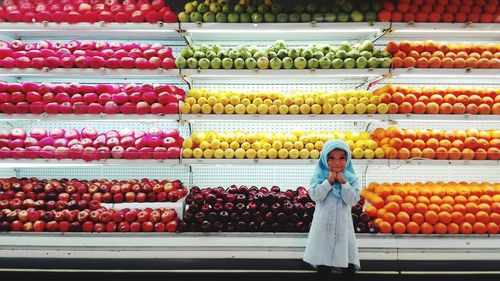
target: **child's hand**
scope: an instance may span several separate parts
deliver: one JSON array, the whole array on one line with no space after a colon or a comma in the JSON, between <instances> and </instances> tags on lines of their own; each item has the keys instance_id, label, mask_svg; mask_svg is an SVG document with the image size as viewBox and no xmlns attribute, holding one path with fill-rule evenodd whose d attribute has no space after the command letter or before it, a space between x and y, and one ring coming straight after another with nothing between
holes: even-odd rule
<instances>
[{"instance_id":1,"label":"child's hand","mask_svg":"<svg viewBox=\"0 0 500 281\"><path fill-rule=\"evenodd\" d=\"M333 184L337 177L337 173L332 171L331 172L330 170L329 175L328 179L327 179L330 184Z\"/></svg>"},{"instance_id":2,"label":"child's hand","mask_svg":"<svg viewBox=\"0 0 500 281\"><path fill-rule=\"evenodd\" d=\"M347 182L345 178L344 177L342 172L338 172L336 176L336 178L341 184L345 184Z\"/></svg>"}]
</instances>

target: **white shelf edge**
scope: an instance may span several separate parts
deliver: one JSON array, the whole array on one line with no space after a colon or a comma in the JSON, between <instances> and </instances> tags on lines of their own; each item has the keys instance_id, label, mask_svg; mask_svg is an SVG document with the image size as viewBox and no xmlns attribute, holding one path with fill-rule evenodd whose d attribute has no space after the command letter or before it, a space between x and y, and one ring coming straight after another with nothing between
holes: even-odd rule
<instances>
[{"instance_id":1,"label":"white shelf edge","mask_svg":"<svg viewBox=\"0 0 500 281\"><path fill-rule=\"evenodd\" d=\"M0 69L0 77L54 77L69 77L88 78L88 77L101 78L156 78L179 77L179 69L168 69L170 70L162 69L109 69L103 68L99 69L85 68L61 68L42 70L32 68L24 69Z\"/></svg>"},{"instance_id":2,"label":"white shelf edge","mask_svg":"<svg viewBox=\"0 0 500 281\"><path fill-rule=\"evenodd\" d=\"M370 68L364 69L289 69L291 70L283 69L276 70L270 69L256 69L252 70L244 69L196 69L181 69L180 74L185 77L199 78L208 77L216 77L220 79L240 77L257 77L290 79L290 76L299 77L345 77L349 78L370 77L376 77L385 75L389 73L389 69L385 68L378 68L374 69Z\"/></svg>"},{"instance_id":3,"label":"white shelf edge","mask_svg":"<svg viewBox=\"0 0 500 281\"><path fill-rule=\"evenodd\" d=\"M348 30L351 32L361 29L375 29L382 30L390 27L390 22L374 22L371 24L368 22L310 22L288 23L205 23L181 22L180 25L181 30L188 32L192 30L201 30L199 31L214 30L224 31L233 30L246 31L251 30L258 31L282 29L293 30L305 30L309 32L312 31L325 29L330 30Z\"/></svg>"},{"instance_id":4,"label":"white shelf edge","mask_svg":"<svg viewBox=\"0 0 500 281\"><path fill-rule=\"evenodd\" d=\"M132 160L120 159L110 159L87 162L81 159L71 160L73 159L64 159L60 160L54 159L2 159L0 162L0 168L19 168L42 167L53 167L76 166L91 166L134 165L179 165L179 159L167 159L163 160L149 159L136 159Z\"/></svg>"},{"instance_id":5,"label":"white shelf edge","mask_svg":"<svg viewBox=\"0 0 500 281\"><path fill-rule=\"evenodd\" d=\"M402 22L393 22L391 26L391 31L382 38L385 39L391 39L418 38L422 37L429 38L453 38L460 37L479 38L498 39L500 35L500 31L498 28L498 24L490 23L422 23L418 22L414 23Z\"/></svg>"},{"instance_id":6,"label":"white shelf edge","mask_svg":"<svg viewBox=\"0 0 500 281\"><path fill-rule=\"evenodd\" d=\"M144 115L132 114L128 115L122 114L40 114L42 115L34 114L4 114L0 113L0 121L20 121L25 120L48 121L111 121L134 122L147 122L176 121L180 120L179 114L156 115L148 114Z\"/></svg>"},{"instance_id":7,"label":"white shelf edge","mask_svg":"<svg viewBox=\"0 0 500 281\"><path fill-rule=\"evenodd\" d=\"M431 68L397 68L391 70L392 78L451 78L455 77L464 78L487 78L500 79L500 73L498 69L481 69L477 68L473 69L461 69Z\"/></svg>"}]
</instances>

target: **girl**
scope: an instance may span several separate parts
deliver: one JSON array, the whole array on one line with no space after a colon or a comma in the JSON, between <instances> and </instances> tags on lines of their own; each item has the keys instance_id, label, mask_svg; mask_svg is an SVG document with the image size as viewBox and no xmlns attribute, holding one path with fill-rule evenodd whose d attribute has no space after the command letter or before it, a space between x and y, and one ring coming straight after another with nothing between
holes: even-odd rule
<instances>
[{"instance_id":1,"label":"girl","mask_svg":"<svg viewBox=\"0 0 500 281\"><path fill-rule=\"evenodd\" d=\"M351 207L359 201L359 185L351 161L351 154L348 144L340 140L332 140L324 144L315 172L311 180L309 191L309 195L316 205L311 228L309 234L303 260L318 268L318 273L324 277L330 275L332 271L332 267L337 270L341 268L344 273L351 274L360 267L351 212Z\"/></svg>"}]
</instances>

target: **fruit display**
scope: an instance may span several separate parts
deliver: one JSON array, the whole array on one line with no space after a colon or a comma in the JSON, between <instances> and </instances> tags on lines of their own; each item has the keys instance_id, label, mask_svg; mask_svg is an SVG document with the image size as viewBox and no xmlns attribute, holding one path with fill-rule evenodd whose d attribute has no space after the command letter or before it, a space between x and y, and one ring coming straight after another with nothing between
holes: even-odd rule
<instances>
[{"instance_id":1,"label":"fruit display","mask_svg":"<svg viewBox=\"0 0 500 281\"><path fill-rule=\"evenodd\" d=\"M114 180L102 179L98 180L56 179L49 180L33 177L31 178L10 178L0 179L0 209L23 209L34 208L37 210L54 210L58 211L66 209L72 210L75 209L82 210L87 208L94 209L98 209L101 203L164 202L175 202L187 195L187 189L180 180L175 180L171 181L165 180L153 180L145 179L139 180L135 179L129 180Z\"/></svg>"},{"instance_id":2,"label":"fruit display","mask_svg":"<svg viewBox=\"0 0 500 281\"><path fill-rule=\"evenodd\" d=\"M387 43L386 49L392 56L392 68L467 68L496 69L500 69L500 45L492 43L449 43L435 42L431 40L422 41L405 41L397 42L392 41Z\"/></svg>"},{"instance_id":3,"label":"fruit display","mask_svg":"<svg viewBox=\"0 0 500 281\"><path fill-rule=\"evenodd\" d=\"M39 22L71 23L69 24L81 23L112 22L125 23L130 22L137 23L148 22L154 24L160 21L169 23L173 23L177 21L177 15L166 5L164 0L143 0L139 1L135 0L126 0L122 1L114 0L62 0L58 1L44 0L5 0L0 7L0 22L24 22L28 23Z\"/></svg>"},{"instance_id":4,"label":"fruit display","mask_svg":"<svg viewBox=\"0 0 500 281\"><path fill-rule=\"evenodd\" d=\"M248 187L232 185L227 190L221 187L207 188L192 187L186 199L188 206L183 219L179 225L179 231L184 232L303 232L309 231L315 207L315 203L310 198L305 187L299 187L295 190L290 189L283 191L277 186L259 188L255 186ZM369 216L361 210L365 200L361 199L353 208L353 221L356 232L377 232L376 227L373 222L369 222Z\"/></svg>"},{"instance_id":5,"label":"fruit display","mask_svg":"<svg viewBox=\"0 0 500 281\"><path fill-rule=\"evenodd\" d=\"M380 101L388 105L388 114L394 114L398 113L403 114L411 113L416 114L493 114L497 115L500 114L500 90L496 88L466 87L417 87L388 84L372 92L376 95L380 97Z\"/></svg>"},{"instance_id":6,"label":"fruit display","mask_svg":"<svg viewBox=\"0 0 500 281\"><path fill-rule=\"evenodd\" d=\"M372 183L362 191L362 195L371 205L367 206L365 211L375 222L381 233L412 234L474 234L498 234L500 222L500 187L499 183L453 182L428 182L424 183L418 182L416 183L395 183L391 184L385 183Z\"/></svg>"},{"instance_id":7,"label":"fruit display","mask_svg":"<svg viewBox=\"0 0 500 281\"><path fill-rule=\"evenodd\" d=\"M180 112L184 114L277 114L283 115L288 114L373 114L379 113L383 114L387 112L388 108L387 104L382 103L380 97L367 90L326 91L304 92L297 91L288 93L284 93L273 91L249 92L239 92L228 90L212 91L204 89L199 89L193 88L189 90L185 100L180 106Z\"/></svg>"},{"instance_id":8,"label":"fruit display","mask_svg":"<svg viewBox=\"0 0 500 281\"><path fill-rule=\"evenodd\" d=\"M290 5L287 1L273 0L201 0L185 2L184 10L178 15L179 22L207 22L230 23L285 23L308 22L314 21L319 22L348 22L377 21L377 14L382 8L380 1L354 0L356 1L329 1L335 3L330 3L320 6L311 1L294 5Z\"/></svg>"},{"instance_id":9,"label":"fruit display","mask_svg":"<svg viewBox=\"0 0 500 281\"><path fill-rule=\"evenodd\" d=\"M275 43L265 48L260 49L255 46L222 47L219 45L190 45L183 48L180 55L175 61L177 68L182 69L188 68L191 69L339 69L344 68L348 69L381 68L386 68L390 67L391 61L389 52L376 49L371 41L367 40L361 43L352 44L345 42L338 46L334 46L326 44L312 44L306 47L287 47L286 43L282 40L277 40Z\"/></svg>"},{"instance_id":10,"label":"fruit display","mask_svg":"<svg viewBox=\"0 0 500 281\"><path fill-rule=\"evenodd\" d=\"M291 132L286 133L262 132L257 133L238 131L221 134L214 131L200 132L193 132L191 137L186 139L183 144L182 157L187 158L222 159L220 158L230 159L234 158L241 159L318 159L324 143L331 139L341 139L346 141L349 145L352 151L353 158L359 159L364 158L369 159L385 157L384 150L380 148L375 140L370 139L370 134L366 132L359 133L355 132L343 132L335 131L331 132L323 131L319 132L313 131L304 131L300 129L296 129Z\"/></svg>"},{"instance_id":11,"label":"fruit display","mask_svg":"<svg viewBox=\"0 0 500 281\"><path fill-rule=\"evenodd\" d=\"M377 14L380 21L405 22L430 22L461 23L469 22L476 23L499 23L500 19L498 16L498 1L496 0L405 0L398 0L394 1L382 1L383 9Z\"/></svg>"},{"instance_id":12,"label":"fruit display","mask_svg":"<svg viewBox=\"0 0 500 281\"><path fill-rule=\"evenodd\" d=\"M87 209L81 210L71 210L65 209L61 211L54 211L36 210L32 208L25 210L16 210L4 209L0 211L0 231L48 232L157 232L176 232L178 225L177 215L175 209L163 208L132 209L127 208L119 210L112 208L107 209L103 207L93 210Z\"/></svg>"},{"instance_id":13,"label":"fruit display","mask_svg":"<svg viewBox=\"0 0 500 281\"><path fill-rule=\"evenodd\" d=\"M13 42L0 41L0 68L4 68L8 69L15 68L23 69L30 68L41 69L46 68L50 69L59 68L91 68L98 69L102 68L115 69L156 69L160 68L167 69L171 69L175 68L175 62L171 48L159 43L151 44L147 43L119 42L98 42L87 40L83 41L73 40L66 42L57 41L53 42L46 40L31 43L18 40L11 41Z\"/></svg>"},{"instance_id":14,"label":"fruit display","mask_svg":"<svg viewBox=\"0 0 500 281\"><path fill-rule=\"evenodd\" d=\"M137 85L132 83L126 84L99 84L95 85L74 83L68 84L35 83L31 82L13 83L6 83L0 82L0 112L8 114L24 114L28 113L39 114L45 113L54 114L178 114L178 102L184 99L185 91L172 85L157 85L147 84Z\"/></svg>"},{"instance_id":15,"label":"fruit display","mask_svg":"<svg viewBox=\"0 0 500 281\"><path fill-rule=\"evenodd\" d=\"M95 129L88 126L80 130L56 128L49 130L42 128L36 128L28 133L21 128L15 128L10 131L0 130L0 160L9 158L18 159L54 158L59 160L64 159L82 159L86 161L109 159L178 159L180 155L180 150L183 140L176 129L162 130L158 128L151 128L146 132L139 130L124 129L119 131L115 130L100 133Z\"/></svg>"},{"instance_id":16,"label":"fruit display","mask_svg":"<svg viewBox=\"0 0 500 281\"><path fill-rule=\"evenodd\" d=\"M372 139L376 141L378 146L384 151L386 157L390 159L399 159L422 158L444 160L457 160L461 159L466 160L500 160L500 130L479 130L475 129L461 130L442 130L434 129L430 130L424 129L415 130L411 129L402 129L391 126L386 129L380 128L375 129L372 135Z\"/></svg>"}]
</instances>

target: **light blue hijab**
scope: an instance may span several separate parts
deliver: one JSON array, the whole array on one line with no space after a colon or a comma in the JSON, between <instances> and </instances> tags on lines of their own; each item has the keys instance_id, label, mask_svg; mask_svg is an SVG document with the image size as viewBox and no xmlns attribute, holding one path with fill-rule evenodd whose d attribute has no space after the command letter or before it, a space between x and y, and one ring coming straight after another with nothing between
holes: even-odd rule
<instances>
[{"instance_id":1,"label":"light blue hijab","mask_svg":"<svg viewBox=\"0 0 500 281\"><path fill-rule=\"evenodd\" d=\"M331 140L326 142L323 146L322 151L313 176L310 183L310 188L315 188L319 184L323 183L327 179L329 175L328 160L328 154L332 151L336 149L340 149L345 151L347 159L346 165L343 174L344 178L348 181L351 186L356 187L357 185L357 177L353 168L351 160L351 152L349 147L347 143L341 140ZM335 181L332 188L332 192L335 197L340 198L341 184L337 181Z\"/></svg>"}]
</instances>

